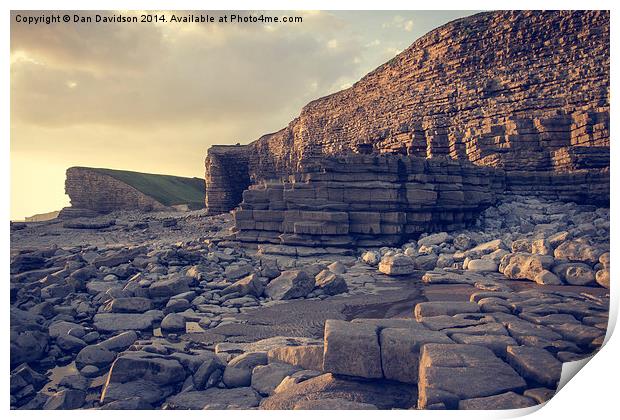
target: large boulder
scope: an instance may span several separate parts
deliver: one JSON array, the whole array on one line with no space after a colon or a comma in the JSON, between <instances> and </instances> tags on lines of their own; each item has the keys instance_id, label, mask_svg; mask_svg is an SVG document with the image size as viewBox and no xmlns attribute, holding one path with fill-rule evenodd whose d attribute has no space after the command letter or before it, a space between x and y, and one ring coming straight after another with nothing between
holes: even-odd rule
<instances>
[{"instance_id":1,"label":"large boulder","mask_svg":"<svg viewBox=\"0 0 620 420\"><path fill-rule=\"evenodd\" d=\"M561 280L550 271L555 262L553 257L549 255L543 255L523 253L515 253L504 256L503 264L507 260L503 273L507 277L511 279L525 279L534 281L540 284L553 284L557 285L561 284Z\"/></svg>"},{"instance_id":2,"label":"large boulder","mask_svg":"<svg viewBox=\"0 0 620 420\"><path fill-rule=\"evenodd\" d=\"M292 365L281 363L271 363L266 365L260 365L255 367L252 372L251 386L260 394L264 396L271 395L284 378L302 369Z\"/></svg>"},{"instance_id":3,"label":"large boulder","mask_svg":"<svg viewBox=\"0 0 620 420\"><path fill-rule=\"evenodd\" d=\"M326 295L334 295L343 293L348 292L348 287L346 282L342 276L333 272L328 269L326 269L317 274L315 279L316 287L323 291Z\"/></svg>"},{"instance_id":4,"label":"large boulder","mask_svg":"<svg viewBox=\"0 0 620 420\"><path fill-rule=\"evenodd\" d=\"M362 256L362 261L371 266L376 266L380 263L381 257L379 253L375 251L366 251Z\"/></svg>"},{"instance_id":5,"label":"large boulder","mask_svg":"<svg viewBox=\"0 0 620 420\"><path fill-rule=\"evenodd\" d=\"M43 326L44 318L22 310L12 307L10 310L10 360L11 368L25 362L33 362L38 361L43 358L47 350L49 339L48 330Z\"/></svg>"},{"instance_id":6,"label":"large boulder","mask_svg":"<svg viewBox=\"0 0 620 420\"><path fill-rule=\"evenodd\" d=\"M152 310L142 314L134 313L98 313L93 318L95 328L100 331L105 332L113 332L133 330L148 330L152 328L154 323L162 318L162 311Z\"/></svg>"},{"instance_id":7,"label":"large boulder","mask_svg":"<svg viewBox=\"0 0 620 420\"><path fill-rule=\"evenodd\" d=\"M323 370L331 373L370 378L382 378L381 358L377 326L360 323L353 323L337 320L327 320L325 324L324 343L324 353Z\"/></svg>"},{"instance_id":8,"label":"large boulder","mask_svg":"<svg viewBox=\"0 0 620 420\"><path fill-rule=\"evenodd\" d=\"M233 358L227 365L223 375L223 381L226 386L232 388L249 386L251 383L252 372L255 367L261 365L266 365L268 362L268 358L266 352L248 352Z\"/></svg>"},{"instance_id":9,"label":"large boulder","mask_svg":"<svg viewBox=\"0 0 620 420\"><path fill-rule=\"evenodd\" d=\"M393 255L384 256L379 264L379 271L387 275L397 276L400 275L407 275L412 274L415 270L415 263L413 259L409 257L402 254L397 254Z\"/></svg>"},{"instance_id":10,"label":"large boulder","mask_svg":"<svg viewBox=\"0 0 620 420\"><path fill-rule=\"evenodd\" d=\"M314 289L315 283L314 279L308 276L305 271L297 270L289 270L283 272L269 283L265 289L265 295L275 300L287 300L297 298L304 297Z\"/></svg>"},{"instance_id":11,"label":"large boulder","mask_svg":"<svg viewBox=\"0 0 620 420\"><path fill-rule=\"evenodd\" d=\"M189 287L190 279L187 277L179 276L168 279L156 281L149 286L149 295L153 298L159 299L171 297L189 291Z\"/></svg>"},{"instance_id":12,"label":"large boulder","mask_svg":"<svg viewBox=\"0 0 620 420\"><path fill-rule=\"evenodd\" d=\"M572 285L577 285L581 286L594 284L595 280L595 272L587 264L581 263L565 263L556 265L553 269L553 272L565 282Z\"/></svg>"},{"instance_id":13,"label":"large boulder","mask_svg":"<svg viewBox=\"0 0 620 420\"><path fill-rule=\"evenodd\" d=\"M184 333L186 330L186 322L185 317L181 314L175 313L171 313L166 315L161 322L160 326L163 333Z\"/></svg>"},{"instance_id":14,"label":"large boulder","mask_svg":"<svg viewBox=\"0 0 620 420\"><path fill-rule=\"evenodd\" d=\"M251 295L256 297L260 297L263 293L264 289L264 285L260 278L256 273L253 273L237 281L231 285L222 290L222 294L228 294L236 292L243 296L247 295Z\"/></svg>"},{"instance_id":15,"label":"large boulder","mask_svg":"<svg viewBox=\"0 0 620 420\"><path fill-rule=\"evenodd\" d=\"M432 234L418 240L417 242L418 246L428 246L439 245L450 240L451 240L451 236L445 232L439 232L441 233Z\"/></svg>"},{"instance_id":16,"label":"large boulder","mask_svg":"<svg viewBox=\"0 0 620 420\"><path fill-rule=\"evenodd\" d=\"M63 389L51 395L42 408L46 410L70 410L80 408L85 402L86 396L86 392L81 390L67 389Z\"/></svg>"},{"instance_id":17,"label":"large boulder","mask_svg":"<svg viewBox=\"0 0 620 420\"><path fill-rule=\"evenodd\" d=\"M596 264L598 262L599 258L604 252L604 250L588 244L587 242L575 240L571 240L561 243L554 251L554 255L556 259L565 260L576 262L583 262L592 265Z\"/></svg>"},{"instance_id":18,"label":"large boulder","mask_svg":"<svg viewBox=\"0 0 620 420\"><path fill-rule=\"evenodd\" d=\"M118 357L113 363L108 376L108 382L126 383L136 380L145 380L160 385L167 385L177 383L183 381L186 375L183 367L177 360L163 357L157 354L150 353L139 351L134 352L128 352Z\"/></svg>"}]
</instances>

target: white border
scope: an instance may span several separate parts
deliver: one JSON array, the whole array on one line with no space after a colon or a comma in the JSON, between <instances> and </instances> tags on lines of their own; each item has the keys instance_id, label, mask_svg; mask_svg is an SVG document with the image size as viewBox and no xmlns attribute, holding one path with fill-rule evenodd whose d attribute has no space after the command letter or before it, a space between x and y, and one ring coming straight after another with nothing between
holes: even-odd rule
<instances>
[{"instance_id":1,"label":"white border","mask_svg":"<svg viewBox=\"0 0 620 420\"><path fill-rule=\"evenodd\" d=\"M501 1L471 1L467 2L447 1L420 2L397 0L368 1L360 0L353 2L333 0L299 0L295 1L273 0L256 1L240 0L214 2L146 0L75 1L9 0L3 2L4 12L1 18L3 33L2 99L3 103L2 124L5 139L1 153L3 176L2 185L5 197L10 197L9 118L10 100L9 96L10 10L42 9L77 10L81 9L102 10L114 9L137 10L225 10L229 9L250 10L340 10L352 8L362 10L462 10L527 9L611 9L611 57L618 57L615 21L615 4L610 1ZM618 339L608 333L606 345L547 405L531 414L530 418L581 419L603 419L616 417L618 397L618 359L620 355ZM512 412L443 412L421 411L363 412L292 412L230 411L223 413L182 412L184 417L224 416L228 419L247 417L266 419L294 417L298 418L333 417L377 418L386 415L404 418L443 418L450 417L468 419L505 418L523 415L532 410L516 410ZM11 411L8 415L23 418L45 416L50 418L107 417L118 415L130 416L136 419L177 416L181 413L158 411L116 413L107 411L39 412ZM2 348L5 378L2 382L1 396L5 410L9 408L8 374L9 370L9 296L5 288L2 316L5 330ZM5 236L2 250L4 257L2 265L5 273L4 287L8 288L9 234L9 199L2 208ZM612 304L610 318L615 325L618 308L618 299L615 287L612 291ZM616 261L616 225L612 222L612 260ZM617 209L618 200L617 193L611 196L611 210ZM617 106L616 96L612 95L612 119ZM612 192L617 184L614 170L611 174ZM616 167L618 157L612 153L612 167ZM616 92L617 84L612 77L612 91ZM611 282L618 287L618 280L614 278ZM612 76L616 74L612 60ZM612 279L615 272L612 267Z\"/></svg>"}]
</instances>

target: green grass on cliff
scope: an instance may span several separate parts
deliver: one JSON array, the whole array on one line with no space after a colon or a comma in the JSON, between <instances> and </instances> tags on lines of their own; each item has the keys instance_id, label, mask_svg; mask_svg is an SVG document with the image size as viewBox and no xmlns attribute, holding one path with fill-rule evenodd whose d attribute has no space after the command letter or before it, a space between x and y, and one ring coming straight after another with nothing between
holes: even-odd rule
<instances>
[{"instance_id":1,"label":"green grass on cliff","mask_svg":"<svg viewBox=\"0 0 620 420\"><path fill-rule=\"evenodd\" d=\"M169 206L183 204L187 204L190 209L197 209L204 208L205 202L205 180L198 178L191 178L157 174L152 174L120 170L100 168L89 168L91 169L114 178L129 185L159 202L164 205Z\"/></svg>"}]
</instances>

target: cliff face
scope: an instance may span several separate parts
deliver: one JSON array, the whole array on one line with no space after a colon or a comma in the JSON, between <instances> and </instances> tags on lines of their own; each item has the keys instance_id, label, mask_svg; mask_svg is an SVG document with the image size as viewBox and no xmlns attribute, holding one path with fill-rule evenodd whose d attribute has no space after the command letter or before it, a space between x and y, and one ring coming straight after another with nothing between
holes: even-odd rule
<instances>
[{"instance_id":1,"label":"cliff face","mask_svg":"<svg viewBox=\"0 0 620 420\"><path fill-rule=\"evenodd\" d=\"M204 200L204 185L201 180L194 178L188 178L95 168L72 167L66 171L65 192L70 198L72 208L90 210L100 213L104 213L117 210L140 210L144 211L163 210L171 210L173 206L186 204L193 209Z\"/></svg>"},{"instance_id":2,"label":"cliff face","mask_svg":"<svg viewBox=\"0 0 620 420\"><path fill-rule=\"evenodd\" d=\"M430 158L440 156L469 160L475 164L500 168L506 171L507 180L516 179L516 186L540 182L544 185L556 183L548 177L560 176L558 183L574 189L574 181L566 181L567 174L575 174L584 185L606 183L608 189L609 143L609 13L602 11L555 12L527 11L501 11L480 14L451 22L423 36L395 58L370 73L350 88L309 103L287 127L273 134L266 135L239 151L248 162L249 178L260 179L276 177L297 171L301 160L309 157L340 154L364 145L380 153L399 153ZM207 177L207 189L220 181ZM604 194L605 188L599 188L594 194ZM539 189L542 195L550 188Z\"/></svg>"}]
</instances>

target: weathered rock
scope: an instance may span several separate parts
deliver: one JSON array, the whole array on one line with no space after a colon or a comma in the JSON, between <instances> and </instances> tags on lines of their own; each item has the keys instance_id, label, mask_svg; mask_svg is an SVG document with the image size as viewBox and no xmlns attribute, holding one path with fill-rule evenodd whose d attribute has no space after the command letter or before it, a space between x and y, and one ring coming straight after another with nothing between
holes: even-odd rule
<instances>
[{"instance_id":1,"label":"weathered rock","mask_svg":"<svg viewBox=\"0 0 620 420\"><path fill-rule=\"evenodd\" d=\"M476 398L463 400L459 402L458 408L464 410L501 410L525 408L539 404L532 399L515 393L511 391L502 394L486 397Z\"/></svg>"},{"instance_id":2,"label":"weathered rock","mask_svg":"<svg viewBox=\"0 0 620 420\"><path fill-rule=\"evenodd\" d=\"M373 251L366 251L362 256L362 260L367 264L371 266L377 266L381 260L381 256L377 252Z\"/></svg>"},{"instance_id":3,"label":"weathered rock","mask_svg":"<svg viewBox=\"0 0 620 420\"><path fill-rule=\"evenodd\" d=\"M83 348L77 355L75 360L77 368L81 370L87 366L93 366L102 367L108 365L114 361L116 357L116 353L98 344L94 345L90 345Z\"/></svg>"},{"instance_id":4,"label":"weathered rock","mask_svg":"<svg viewBox=\"0 0 620 420\"><path fill-rule=\"evenodd\" d=\"M76 352L80 350L87 345L84 341L76 337L69 335L64 335L57 338L56 343L60 348L66 351L71 352Z\"/></svg>"},{"instance_id":5,"label":"weathered rock","mask_svg":"<svg viewBox=\"0 0 620 420\"><path fill-rule=\"evenodd\" d=\"M483 346L488 348L494 352L499 357L505 358L508 345L509 346L514 346L518 344L512 337L503 335L474 335L459 333L450 334L450 337L454 342L462 344L467 344Z\"/></svg>"},{"instance_id":6,"label":"weathered rock","mask_svg":"<svg viewBox=\"0 0 620 420\"><path fill-rule=\"evenodd\" d=\"M354 402L374 405L380 409L409 408L415 405L415 386L406 384L399 384L392 382L358 380L354 378L342 378L328 373L304 381L291 386L285 391L277 393L261 401L261 409L278 410L289 410L294 408L298 403L309 404L313 401L323 401L336 398Z\"/></svg>"},{"instance_id":7,"label":"weathered rock","mask_svg":"<svg viewBox=\"0 0 620 420\"><path fill-rule=\"evenodd\" d=\"M226 294L237 292L242 296L248 295L252 295L256 297L260 297L263 293L264 289L264 285L256 273L253 273L237 281L231 285L225 288L221 293Z\"/></svg>"},{"instance_id":8,"label":"weathered rock","mask_svg":"<svg viewBox=\"0 0 620 420\"><path fill-rule=\"evenodd\" d=\"M153 298L164 298L173 296L189 291L189 282L187 277L176 277L173 278L162 280L152 283L149 287L149 295Z\"/></svg>"},{"instance_id":9,"label":"weathered rock","mask_svg":"<svg viewBox=\"0 0 620 420\"><path fill-rule=\"evenodd\" d=\"M448 233L444 232L439 232L441 233L432 234L425 237L421 238L417 241L418 246L426 246L439 245L452 239Z\"/></svg>"},{"instance_id":10,"label":"weathered rock","mask_svg":"<svg viewBox=\"0 0 620 420\"><path fill-rule=\"evenodd\" d=\"M323 369L323 357L324 345L309 345L307 346L290 346L274 348L267 353L269 363L280 362L300 367L306 369L319 371Z\"/></svg>"},{"instance_id":11,"label":"weathered rock","mask_svg":"<svg viewBox=\"0 0 620 420\"><path fill-rule=\"evenodd\" d=\"M443 333L422 328L383 328L380 333L380 339L381 359L383 374L384 378L402 382L415 384L418 380L418 364L421 345L428 343L452 343L454 342Z\"/></svg>"},{"instance_id":12,"label":"weathered rock","mask_svg":"<svg viewBox=\"0 0 620 420\"><path fill-rule=\"evenodd\" d=\"M595 273L588 265L581 263L565 263L556 265L552 271L568 284L581 286L595 283Z\"/></svg>"},{"instance_id":13,"label":"weathered rock","mask_svg":"<svg viewBox=\"0 0 620 420\"><path fill-rule=\"evenodd\" d=\"M166 405L170 408L177 409L182 409L199 410L207 408L224 410L225 409L247 409L258 406L261 397L252 388L246 387L241 388L227 389L210 388L204 391L193 391L180 393L171 397L166 401Z\"/></svg>"},{"instance_id":14,"label":"weathered rock","mask_svg":"<svg viewBox=\"0 0 620 420\"><path fill-rule=\"evenodd\" d=\"M50 338L57 338L61 336L65 336L69 334L69 331L74 330L80 330L84 331L84 328L79 324L72 322L64 321L55 322L50 325L48 331Z\"/></svg>"},{"instance_id":15,"label":"weathered rock","mask_svg":"<svg viewBox=\"0 0 620 420\"><path fill-rule=\"evenodd\" d=\"M162 332L167 333L181 332L185 332L186 328L186 322L185 317L181 314L174 313L170 313L163 318L160 325Z\"/></svg>"},{"instance_id":16,"label":"weathered rock","mask_svg":"<svg viewBox=\"0 0 620 420\"><path fill-rule=\"evenodd\" d=\"M474 345L452 344L427 344L422 347L418 385L419 393L418 408L425 408L430 405L443 402L448 406L454 403L453 397L449 398L435 395L435 391L455 396L460 400L490 396L509 391L519 391L526 387L525 382L510 366L494 355L492 351L484 347Z\"/></svg>"},{"instance_id":17,"label":"weathered rock","mask_svg":"<svg viewBox=\"0 0 620 420\"><path fill-rule=\"evenodd\" d=\"M569 240L571 241L566 241L559 245L554 251L554 255L556 259L565 260L576 262L581 262L593 265L597 263L600 256L605 252L602 250L586 243L575 240Z\"/></svg>"},{"instance_id":18,"label":"weathered rock","mask_svg":"<svg viewBox=\"0 0 620 420\"><path fill-rule=\"evenodd\" d=\"M529 389L524 392L523 395L534 400L539 404L542 404L550 400L554 396L556 391L552 389L544 388L536 388L532 389Z\"/></svg>"},{"instance_id":19,"label":"weathered rock","mask_svg":"<svg viewBox=\"0 0 620 420\"><path fill-rule=\"evenodd\" d=\"M186 375L182 366L177 360L164 358L152 353L140 352L127 352L116 359L112 365L108 377L108 382L112 382L125 383L137 380L145 380L160 385L167 385L177 383L183 381Z\"/></svg>"},{"instance_id":20,"label":"weathered rock","mask_svg":"<svg viewBox=\"0 0 620 420\"><path fill-rule=\"evenodd\" d=\"M412 274L415 270L415 264L413 259L404 255L400 254L389 256L384 256L379 264L379 271L387 275L407 275Z\"/></svg>"},{"instance_id":21,"label":"weathered rock","mask_svg":"<svg viewBox=\"0 0 620 420\"><path fill-rule=\"evenodd\" d=\"M44 403L43 409L48 410L68 410L80 408L85 403L86 394L84 391L71 389L64 389L50 396L45 404Z\"/></svg>"},{"instance_id":22,"label":"weathered rock","mask_svg":"<svg viewBox=\"0 0 620 420\"><path fill-rule=\"evenodd\" d=\"M79 390L86 391L90 384L90 380L84 376L79 374L74 375L70 375L65 377L60 380L59 385L62 387Z\"/></svg>"},{"instance_id":23,"label":"weathered rock","mask_svg":"<svg viewBox=\"0 0 620 420\"><path fill-rule=\"evenodd\" d=\"M414 315L417 321L422 321L424 318L442 315L454 315L464 313L476 313L480 312L480 308L478 304L474 302L443 301L433 301L431 302L425 302L417 304L414 309Z\"/></svg>"},{"instance_id":24,"label":"weathered rock","mask_svg":"<svg viewBox=\"0 0 620 420\"><path fill-rule=\"evenodd\" d=\"M585 325L575 323L571 324L567 324L551 325L550 328L556 333L560 334L564 339L586 348L590 347L593 340L601 336L604 336L604 332L597 328Z\"/></svg>"},{"instance_id":25,"label":"weathered rock","mask_svg":"<svg viewBox=\"0 0 620 420\"><path fill-rule=\"evenodd\" d=\"M275 300L287 300L306 296L307 294L311 292L315 284L314 279L310 278L304 271L296 270L291 270L283 272L269 283L265 289L265 295Z\"/></svg>"},{"instance_id":26,"label":"weathered rock","mask_svg":"<svg viewBox=\"0 0 620 420\"><path fill-rule=\"evenodd\" d=\"M414 260L414 265L416 269L425 271L434 269L438 260L438 256L433 253L429 253L431 254L417 256Z\"/></svg>"},{"instance_id":27,"label":"weathered rock","mask_svg":"<svg viewBox=\"0 0 620 420\"><path fill-rule=\"evenodd\" d=\"M133 398L138 398L148 404L153 404L158 403L174 392L174 388L170 386L165 386L141 379L137 379L129 382L122 383L109 381L104 385L100 399L101 404L107 404L116 401L121 401Z\"/></svg>"},{"instance_id":28,"label":"weathered rock","mask_svg":"<svg viewBox=\"0 0 620 420\"><path fill-rule=\"evenodd\" d=\"M347 292L348 291L348 287L343 277L327 269L322 271L316 276L315 281L316 286L326 294L332 296L330 295L334 295Z\"/></svg>"},{"instance_id":29,"label":"weathered rock","mask_svg":"<svg viewBox=\"0 0 620 420\"><path fill-rule=\"evenodd\" d=\"M521 375L542 385L547 386L552 388L556 388L561 375L562 364L546 350L527 346L511 346L507 348L507 360Z\"/></svg>"},{"instance_id":30,"label":"weathered rock","mask_svg":"<svg viewBox=\"0 0 620 420\"><path fill-rule=\"evenodd\" d=\"M538 280L541 281L543 275L547 281L553 282L548 273L554 263L553 257L548 255L537 255L525 253L517 253L509 255L508 262L503 272L505 276L511 279L526 279L534 281ZM560 284L559 279L554 284ZM542 275L537 278L540 273L545 273Z\"/></svg>"},{"instance_id":31,"label":"weathered rock","mask_svg":"<svg viewBox=\"0 0 620 420\"><path fill-rule=\"evenodd\" d=\"M475 260L470 260L467 266L467 270L478 272L496 272L498 269L498 264L491 259L473 259Z\"/></svg>"},{"instance_id":32,"label":"weathered rock","mask_svg":"<svg viewBox=\"0 0 620 420\"><path fill-rule=\"evenodd\" d=\"M227 386L232 388L239 387L245 387L251 384L252 371L256 366L268 364L268 358L266 352L248 352L234 358L227 365L223 375L223 381Z\"/></svg>"},{"instance_id":33,"label":"weathered rock","mask_svg":"<svg viewBox=\"0 0 620 420\"><path fill-rule=\"evenodd\" d=\"M127 298L114 298L106 307L107 312L127 313L142 313L152 309L153 307L152 301L150 299L142 297L131 297Z\"/></svg>"},{"instance_id":34,"label":"weathered rock","mask_svg":"<svg viewBox=\"0 0 620 420\"><path fill-rule=\"evenodd\" d=\"M538 284L545 285L558 285L562 284L560 278L548 270L541 270L534 276L533 281Z\"/></svg>"},{"instance_id":35,"label":"weathered rock","mask_svg":"<svg viewBox=\"0 0 620 420\"><path fill-rule=\"evenodd\" d=\"M323 370L331 373L371 378L382 378L381 359L380 349L376 326L352 323L336 320L327 320L325 324L324 343L324 353Z\"/></svg>"},{"instance_id":36,"label":"weathered rock","mask_svg":"<svg viewBox=\"0 0 620 420\"><path fill-rule=\"evenodd\" d=\"M596 281L599 285L608 289L610 288L610 271L607 269L603 269L605 270L600 270L596 272Z\"/></svg>"},{"instance_id":37,"label":"weathered rock","mask_svg":"<svg viewBox=\"0 0 620 420\"><path fill-rule=\"evenodd\" d=\"M376 405L352 401L340 398L326 398L328 399L301 401L297 402L293 407L293 410L374 410L378 409Z\"/></svg>"},{"instance_id":38,"label":"weathered rock","mask_svg":"<svg viewBox=\"0 0 620 420\"><path fill-rule=\"evenodd\" d=\"M301 369L299 368L288 364L280 363L268 363L270 364L256 366L252 372L251 386L261 395L265 396L273 394L275 389L282 381L286 377Z\"/></svg>"},{"instance_id":39,"label":"weathered rock","mask_svg":"<svg viewBox=\"0 0 620 420\"><path fill-rule=\"evenodd\" d=\"M155 321L161 319L161 311L148 311L142 314L126 313L100 313L95 315L93 319L95 328L100 331L107 332L114 332L132 330L147 330L151 329Z\"/></svg>"},{"instance_id":40,"label":"weathered rock","mask_svg":"<svg viewBox=\"0 0 620 420\"><path fill-rule=\"evenodd\" d=\"M99 408L102 410L152 410L153 406L142 398L140 397L129 397L121 400L113 401L104 405Z\"/></svg>"},{"instance_id":41,"label":"weathered rock","mask_svg":"<svg viewBox=\"0 0 620 420\"><path fill-rule=\"evenodd\" d=\"M232 280L236 280L249 275L254 270L252 266L248 264L237 264L226 267L224 274L227 279Z\"/></svg>"}]
</instances>

